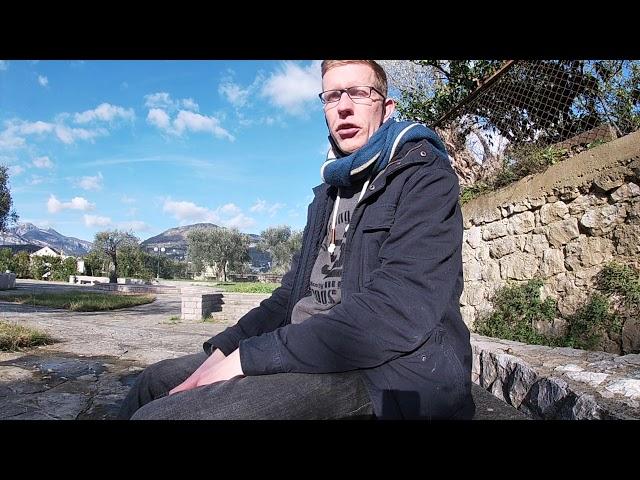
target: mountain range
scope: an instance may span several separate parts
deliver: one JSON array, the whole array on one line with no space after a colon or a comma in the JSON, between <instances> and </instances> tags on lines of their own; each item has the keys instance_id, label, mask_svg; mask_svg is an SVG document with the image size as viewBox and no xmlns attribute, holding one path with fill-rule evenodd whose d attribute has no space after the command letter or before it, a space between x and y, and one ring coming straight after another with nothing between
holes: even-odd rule
<instances>
[{"instance_id":1,"label":"mountain range","mask_svg":"<svg viewBox=\"0 0 640 480\"><path fill-rule=\"evenodd\" d=\"M78 238L64 236L52 228L42 229L30 223L19 223L16 227L9 228L6 232L0 233L0 245L24 245L28 244L40 246L49 246L68 255L79 256L86 255L91 249L92 243ZM171 228L155 236L148 238L140 243L141 248L150 253L154 253L154 247L158 249L165 248L164 254L180 260L184 260L187 252L187 233L197 228L217 228L218 226L212 223L199 223L191 225ZM255 234L248 234L250 241L249 255L251 256L253 266L259 266L265 264L271 259L269 255L259 251L255 248L261 237Z\"/></svg>"},{"instance_id":2,"label":"mountain range","mask_svg":"<svg viewBox=\"0 0 640 480\"><path fill-rule=\"evenodd\" d=\"M10 228L5 232L0 233L0 245L6 244L21 245L29 244L43 247L48 246L62 252L67 255L79 256L87 254L92 247L92 243L78 238L64 236L52 228L42 229L30 223L20 223L17 226Z\"/></svg>"}]
</instances>

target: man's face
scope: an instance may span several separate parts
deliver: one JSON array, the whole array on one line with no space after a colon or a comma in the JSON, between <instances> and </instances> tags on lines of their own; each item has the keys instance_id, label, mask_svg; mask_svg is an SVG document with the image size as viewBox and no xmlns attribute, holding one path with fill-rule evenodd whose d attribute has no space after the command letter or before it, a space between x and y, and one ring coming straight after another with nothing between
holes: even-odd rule
<instances>
[{"instance_id":1,"label":"man's face","mask_svg":"<svg viewBox=\"0 0 640 480\"><path fill-rule=\"evenodd\" d=\"M357 99L355 103L346 92L342 93L339 101L325 104L324 109L326 119L330 133L342 152L350 154L362 147L377 130L383 122L387 120L393 112L395 107L394 100L386 99L376 91L371 91L371 98ZM355 86L375 86L373 69L365 64L348 64L332 68L326 72L322 80L323 91L338 89L344 89Z\"/></svg>"}]
</instances>

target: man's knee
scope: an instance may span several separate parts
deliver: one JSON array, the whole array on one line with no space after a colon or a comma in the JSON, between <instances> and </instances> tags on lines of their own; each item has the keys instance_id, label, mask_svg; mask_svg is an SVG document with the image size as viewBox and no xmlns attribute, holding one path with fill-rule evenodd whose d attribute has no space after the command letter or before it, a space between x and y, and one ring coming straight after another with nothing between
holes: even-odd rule
<instances>
[{"instance_id":1,"label":"man's knee","mask_svg":"<svg viewBox=\"0 0 640 480\"><path fill-rule=\"evenodd\" d=\"M161 411L154 407L155 401L142 406L130 417L130 420L162 420L167 418L160 415Z\"/></svg>"}]
</instances>

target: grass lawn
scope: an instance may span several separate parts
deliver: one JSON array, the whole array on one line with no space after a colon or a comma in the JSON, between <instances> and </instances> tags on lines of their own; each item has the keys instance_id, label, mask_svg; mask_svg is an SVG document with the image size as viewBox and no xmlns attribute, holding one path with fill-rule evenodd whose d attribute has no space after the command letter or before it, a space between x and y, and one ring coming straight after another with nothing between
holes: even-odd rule
<instances>
[{"instance_id":1,"label":"grass lawn","mask_svg":"<svg viewBox=\"0 0 640 480\"><path fill-rule=\"evenodd\" d=\"M224 283L222 282L215 285L217 287L227 292L240 293L272 293L276 288L280 287L280 283L245 282L237 282L239 283L228 282Z\"/></svg>"},{"instance_id":2,"label":"grass lawn","mask_svg":"<svg viewBox=\"0 0 640 480\"><path fill-rule=\"evenodd\" d=\"M0 351L15 351L24 348L53 343L55 341L47 334L35 329L29 328L12 323L0 320Z\"/></svg>"},{"instance_id":3,"label":"grass lawn","mask_svg":"<svg viewBox=\"0 0 640 480\"><path fill-rule=\"evenodd\" d=\"M150 303L154 301L156 297L148 294L142 295L125 295L91 292L70 292L66 293L46 293L18 294L4 295L0 296L0 300L35 306L43 306L66 309L73 311L97 311L112 310L140 305Z\"/></svg>"}]
</instances>

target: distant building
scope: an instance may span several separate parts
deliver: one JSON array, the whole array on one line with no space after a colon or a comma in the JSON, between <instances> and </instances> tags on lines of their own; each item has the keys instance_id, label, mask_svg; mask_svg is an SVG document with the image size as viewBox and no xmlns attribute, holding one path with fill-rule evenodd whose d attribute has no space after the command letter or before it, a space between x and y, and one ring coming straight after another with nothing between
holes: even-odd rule
<instances>
[{"instance_id":1,"label":"distant building","mask_svg":"<svg viewBox=\"0 0 640 480\"><path fill-rule=\"evenodd\" d=\"M34 252L30 254L31 257L38 256L46 256L59 257L64 260L64 259L70 257L63 254L63 252L48 246L45 246Z\"/></svg>"}]
</instances>

